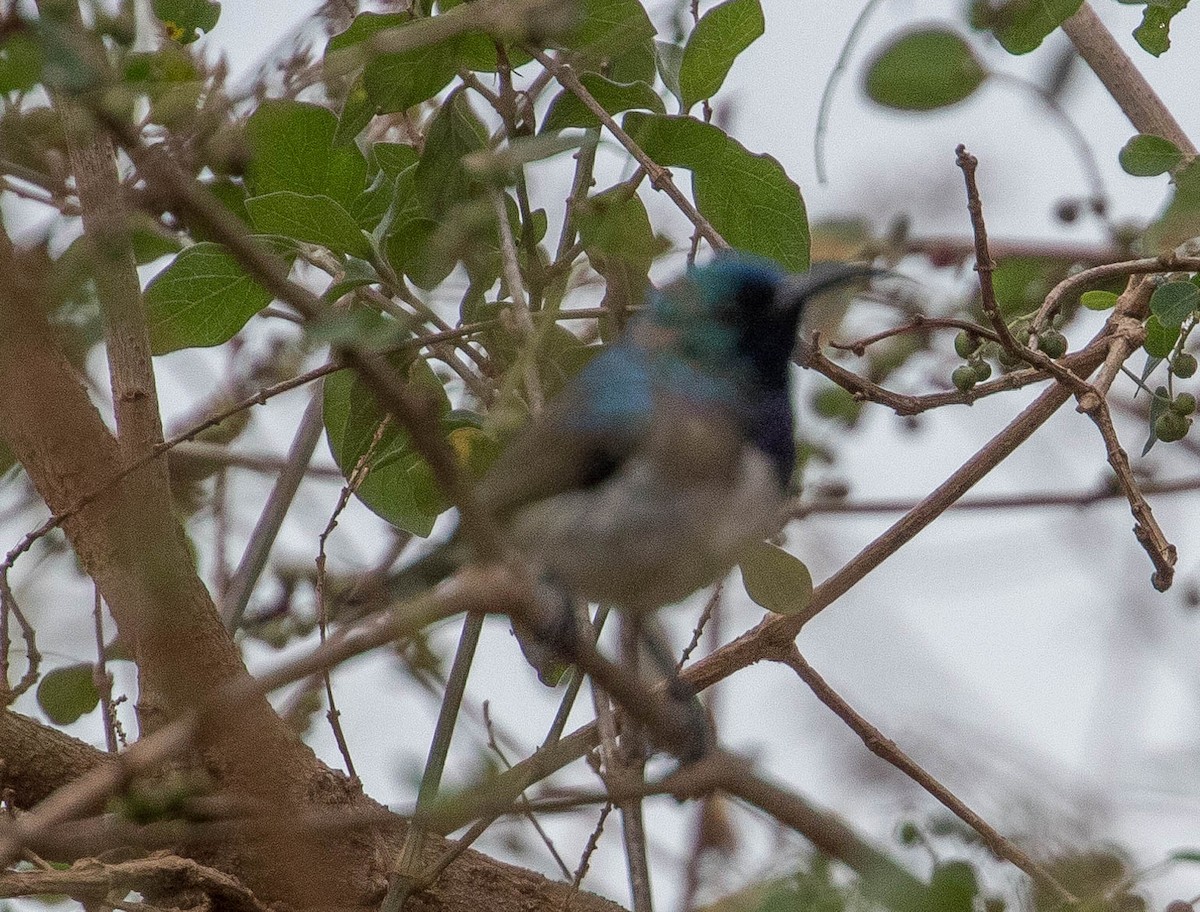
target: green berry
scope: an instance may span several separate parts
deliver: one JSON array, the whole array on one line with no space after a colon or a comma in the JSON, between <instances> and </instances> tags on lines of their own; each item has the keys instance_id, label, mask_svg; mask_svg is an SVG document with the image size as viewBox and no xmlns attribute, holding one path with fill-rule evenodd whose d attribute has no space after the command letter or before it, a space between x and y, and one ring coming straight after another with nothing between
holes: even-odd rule
<instances>
[{"instance_id":1,"label":"green berry","mask_svg":"<svg viewBox=\"0 0 1200 912\"><path fill-rule=\"evenodd\" d=\"M1173 442L1182 439L1187 433L1191 423L1190 419L1172 410L1168 410L1157 418L1154 425L1154 432L1156 437L1163 442Z\"/></svg>"},{"instance_id":2,"label":"green berry","mask_svg":"<svg viewBox=\"0 0 1200 912\"><path fill-rule=\"evenodd\" d=\"M981 382L986 381L992 374L992 366L986 361L980 359L969 364L975 375L976 381Z\"/></svg>"},{"instance_id":3,"label":"green berry","mask_svg":"<svg viewBox=\"0 0 1200 912\"><path fill-rule=\"evenodd\" d=\"M977 351L981 343L980 337L970 331L962 330L956 336L954 342L954 348L957 355L963 359L967 359Z\"/></svg>"},{"instance_id":4,"label":"green berry","mask_svg":"<svg viewBox=\"0 0 1200 912\"><path fill-rule=\"evenodd\" d=\"M1068 349L1068 343L1064 335L1057 330L1048 329L1039 336L1038 348L1049 357L1056 359L1065 355Z\"/></svg>"},{"instance_id":5,"label":"green berry","mask_svg":"<svg viewBox=\"0 0 1200 912\"><path fill-rule=\"evenodd\" d=\"M1198 364L1196 357L1189 353L1185 352L1179 352L1172 361L1171 369L1175 376L1186 379L1192 377L1196 372Z\"/></svg>"},{"instance_id":6,"label":"green berry","mask_svg":"<svg viewBox=\"0 0 1200 912\"><path fill-rule=\"evenodd\" d=\"M961 392L967 392L977 384L978 380L975 368L969 365L961 365L953 371L951 379L954 386Z\"/></svg>"},{"instance_id":7,"label":"green berry","mask_svg":"<svg viewBox=\"0 0 1200 912\"><path fill-rule=\"evenodd\" d=\"M1181 415L1187 416L1192 414L1196 410L1197 402L1195 396L1189 393L1180 393L1170 405L1171 410Z\"/></svg>"}]
</instances>

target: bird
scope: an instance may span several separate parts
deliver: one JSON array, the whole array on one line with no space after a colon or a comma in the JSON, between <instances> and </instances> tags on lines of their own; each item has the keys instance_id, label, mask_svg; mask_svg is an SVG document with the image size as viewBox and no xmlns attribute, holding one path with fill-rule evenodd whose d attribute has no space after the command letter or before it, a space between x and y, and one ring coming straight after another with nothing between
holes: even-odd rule
<instances>
[{"instance_id":1,"label":"bird","mask_svg":"<svg viewBox=\"0 0 1200 912\"><path fill-rule=\"evenodd\" d=\"M645 303L616 342L601 349L538 414L517 431L475 487L478 502L513 551L572 596L638 616L679 601L727 574L747 547L776 531L796 458L790 363L804 306L820 292L881 272L865 264L822 262L794 275L770 259L734 252L693 267L673 282L650 290ZM468 555L461 535L399 573L388 588L391 597L412 593L414 579L424 588L449 574Z\"/></svg>"}]
</instances>

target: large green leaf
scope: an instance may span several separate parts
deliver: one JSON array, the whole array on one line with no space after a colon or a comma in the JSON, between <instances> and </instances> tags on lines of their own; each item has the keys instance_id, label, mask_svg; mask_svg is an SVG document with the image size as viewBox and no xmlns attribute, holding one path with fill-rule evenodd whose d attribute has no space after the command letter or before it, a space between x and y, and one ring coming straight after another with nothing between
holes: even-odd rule
<instances>
[{"instance_id":1,"label":"large green leaf","mask_svg":"<svg viewBox=\"0 0 1200 912\"><path fill-rule=\"evenodd\" d=\"M737 56L764 33L765 24L759 0L728 0L708 10L700 19L687 39L678 75L678 82L682 97L682 108L685 112L698 102L712 97L720 88Z\"/></svg>"},{"instance_id":2,"label":"large green leaf","mask_svg":"<svg viewBox=\"0 0 1200 912\"><path fill-rule=\"evenodd\" d=\"M314 105L284 100L266 101L258 107L247 123L246 136L251 154L246 173L246 181L253 197L281 191L328 196L351 212L367 185L367 163L356 145L334 145L338 121L328 109Z\"/></svg>"},{"instance_id":3,"label":"large green leaf","mask_svg":"<svg viewBox=\"0 0 1200 912\"><path fill-rule=\"evenodd\" d=\"M0 95L15 91L27 91L37 84L41 78L43 58L41 49L36 39L32 35L18 31L7 36L0 45Z\"/></svg>"},{"instance_id":4,"label":"large green leaf","mask_svg":"<svg viewBox=\"0 0 1200 912\"><path fill-rule=\"evenodd\" d=\"M398 53L377 54L368 60L362 75L368 105L378 113L391 113L405 110L434 96L448 85L460 67L459 37ZM326 52L327 56L361 43L382 31L402 29L414 21L407 13L381 13L365 12L357 15L347 30L329 40Z\"/></svg>"},{"instance_id":5,"label":"large green leaf","mask_svg":"<svg viewBox=\"0 0 1200 912\"><path fill-rule=\"evenodd\" d=\"M438 491L428 466L413 449L409 435L392 418L381 428L385 415L369 388L353 372L343 371L326 378L324 390L324 417L330 450L343 473L349 477L365 454L372 453L365 463L370 470L356 493L359 499L376 514L399 528L420 536L429 535L436 517L449 506ZM426 362L418 358L403 366L398 365L410 383L418 384L426 393L437 397L443 416L443 430L448 434L462 425L449 418L449 401L438 379Z\"/></svg>"},{"instance_id":6,"label":"large green leaf","mask_svg":"<svg viewBox=\"0 0 1200 912\"><path fill-rule=\"evenodd\" d=\"M971 6L971 20L974 27L992 31L999 42L1010 53L1016 55L1028 53L1039 47L1044 39L1079 9L1082 0L1010 0L997 4L989 0L978 0Z\"/></svg>"},{"instance_id":7,"label":"large green leaf","mask_svg":"<svg viewBox=\"0 0 1200 912\"><path fill-rule=\"evenodd\" d=\"M877 53L866 69L864 87L867 95L878 104L895 109L925 111L949 106L961 102L973 94L986 78L986 71L965 40L951 31L936 28L907 33L894 40Z\"/></svg>"},{"instance_id":8,"label":"large green leaf","mask_svg":"<svg viewBox=\"0 0 1200 912\"><path fill-rule=\"evenodd\" d=\"M697 208L734 248L772 258L791 270L802 271L809 263L809 230L805 206L799 187L788 176L777 160L766 154L754 154L716 127L687 116L632 113L624 115L623 126L653 160L663 166L689 169L693 174L693 192Z\"/></svg>"},{"instance_id":9,"label":"large green leaf","mask_svg":"<svg viewBox=\"0 0 1200 912\"><path fill-rule=\"evenodd\" d=\"M666 112L662 100L647 82L616 83L598 74L585 72L579 77L584 86L606 112L613 115L626 111L638 109L661 113ZM541 127L542 133L571 127L586 128L599 126L599 119L572 93L564 89L552 100Z\"/></svg>"},{"instance_id":10,"label":"large green leaf","mask_svg":"<svg viewBox=\"0 0 1200 912\"><path fill-rule=\"evenodd\" d=\"M355 220L339 203L325 195L308 195L286 191L278 191L269 194L245 199L245 206L257 230L263 233L282 235L296 240L323 246L335 252L346 253L366 259L371 256L372 250L368 239Z\"/></svg>"},{"instance_id":11,"label":"large green leaf","mask_svg":"<svg viewBox=\"0 0 1200 912\"><path fill-rule=\"evenodd\" d=\"M214 243L202 242L187 248L148 284L145 292L152 351L161 354L189 347L206 347L221 344L235 335L253 315L270 303L272 296L246 274L223 247Z\"/></svg>"},{"instance_id":12,"label":"large green leaf","mask_svg":"<svg viewBox=\"0 0 1200 912\"><path fill-rule=\"evenodd\" d=\"M575 52L578 65L585 69L599 71L603 68L606 75L619 82L652 82L655 74L655 59L653 41L656 31L640 0L581 0L583 17L580 26L568 37L567 43Z\"/></svg>"}]
</instances>

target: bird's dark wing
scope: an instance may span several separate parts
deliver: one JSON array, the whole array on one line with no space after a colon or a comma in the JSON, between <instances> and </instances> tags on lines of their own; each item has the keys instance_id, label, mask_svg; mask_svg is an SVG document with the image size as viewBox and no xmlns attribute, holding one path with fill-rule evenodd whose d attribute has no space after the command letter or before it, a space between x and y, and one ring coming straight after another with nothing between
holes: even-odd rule
<instances>
[{"instance_id":1,"label":"bird's dark wing","mask_svg":"<svg viewBox=\"0 0 1200 912\"><path fill-rule=\"evenodd\" d=\"M653 409L653 395L648 355L638 347L618 344L597 355L548 406L544 412L524 427L504 450L479 484L478 493L482 504L499 518L529 503L549 498L568 490L595 486L613 474L650 434Z\"/></svg>"}]
</instances>

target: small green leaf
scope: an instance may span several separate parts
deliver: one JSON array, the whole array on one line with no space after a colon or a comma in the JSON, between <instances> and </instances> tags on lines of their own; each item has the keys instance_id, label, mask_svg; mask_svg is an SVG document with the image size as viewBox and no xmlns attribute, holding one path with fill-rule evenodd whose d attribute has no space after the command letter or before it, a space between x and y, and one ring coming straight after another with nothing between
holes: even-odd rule
<instances>
[{"instance_id":1,"label":"small green leaf","mask_svg":"<svg viewBox=\"0 0 1200 912\"><path fill-rule=\"evenodd\" d=\"M655 41L655 56L657 70L664 84L674 97L682 103L682 92L679 82L679 76L684 50L682 46L670 42L660 41Z\"/></svg>"},{"instance_id":2,"label":"small green leaf","mask_svg":"<svg viewBox=\"0 0 1200 912\"><path fill-rule=\"evenodd\" d=\"M1174 170L1182 161L1182 153L1172 142L1161 137L1149 134L1138 134L1131 138L1120 151L1119 156L1120 165L1125 172L1134 176L1157 176Z\"/></svg>"},{"instance_id":3,"label":"small green leaf","mask_svg":"<svg viewBox=\"0 0 1200 912\"><path fill-rule=\"evenodd\" d=\"M247 122L246 139L251 153L246 172L246 183L253 197L281 191L310 195L326 195L339 203L350 212L367 185L367 166L364 156L354 143L336 146L337 121L332 112L320 106L284 100L275 100L262 103Z\"/></svg>"},{"instance_id":4,"label":"small green leaf","mask_svg":"<svg viewBox=\"0 0 1200 912\"><path fill-rule=\"evenodd\" d=\"M687 39L678 75L682 109L685 113L699 101L711 98L719 90L736 58L765 31L765 23L759 0L727 0L704 13Z\"/></svg>"},{"instance_id":5,"label":"small green leaf","mask_svg":"<svg viewBox=\"0 0 1200 912\"><path fill-rule=\"evenodd\" d=\"M987 72L965 40L955 33L940 28L907 33L881 50L867 67L864 86L867 95L878 104L901 110L928 111L957 104L971 96L986 78Z\"/></svg>"},{"instance_id":6,"label":"small green leaf","mask_svg":"<svg viewBox=\"0 0 1200 912\"><path fill-rule=\"evenodd\" d=\"M1119 300L1119 295L1112 292L1100 290L1091 290L1083 293L1080 298L1080 302L1085 308L1095 311L1103 311L1113 308Z\"/></svg>"},{"instance_id":7,"label":"small green leaf","mask_svg":"<svg viewBox=\"0 0 1200 912\"><path fill-rule=\"evenodd\" d=\"M1200 850L1194 849L1181 849L1171 852L1168 857L1170 861L1180 862L1200 863Z\"/></svg>"},{"instance_id":8,"label":"small green leaf","mask_svg":"<svg viewBox=\"0 0 1200 912\"><path fill-rule=\"evenodd\" d=\"M754 154L717 127L686 116L631 113L624 115L623 125L652 159L662 166L684 168L693 171L693 195L698 209L734 248L766 256L795 271L805 270L809 263L809 230L805 205L799 189L776 159L766 154Z\"/></svg>"},{"instance_id":9,"label":"small green leaf","mask_svg":"<svg viewBox=\"0 0 1200 912\"><path fill-rule=\"evenodd\" d=\"M624 84L614 82L598 74L585 72L580 75L580 80L588 91L610 115L637 109L665 113L662 100L649 84L642 82ZM541 132L548 132L572 127L587 128L599 126L599 120L573 93L563 90L552 100L541 127Z\"/></svg>"},{"instance_id":10,"label":"small green leaf","mask_svg":"<svg viewBox=\"0 0 1200 912\"><path fill-rule=\"evenodd\" d=\"M286 191L277 192L245 199L245 206L257 230L262 233L280 235L308 243L318 244L338 253L347 253L365 259L371 256L372 250L368 239L351 215L336 201L324 195L307 195Z\"/></svg>"},{"instance_id":11,"label":"small green leaf","mask_svg":"<svg viewBox=\"0 0 1200 912\"><path fill-rule=\"evenodd\" d=\"M977 0L971 7L971 22L973 27L992 31L999 42L1011 54L1018 55L1028 53L1039 47L1044 39L1079 9L1082 0L1010 0L998 4L991 0Z\"/></svg>"},{"instance_id":12,"label":"small green leaf","mask_svg":"<svg viewBox=\"0 0 1200 912\"><path fill-rule=\"evenodd\" d=\"M1146 51L1156 57L1166 52L1170 46L1170 37L1169 32L1171 19L1186 7L1190 0L1147 0L1141 24L1134 30L1133 35L1140 46Z\"/></svg>"},{"instance_id":13,"label":"small green leaf","mask_svg":"<svg viewBox=\"0 0 1200 912\"><path fill-rule=\"evenodd\" d=\"M969 863L962 861L950 861L938 865L934 870L930 879L927 899L923 906L930 912L973 912L976 898L979 892L978 878L974 869Z\"/></svg>"},{"instance_id":14,"label":"small green leaf","mask_svg":"<svg viewBox=\"0 0 1200 912\"><path fill-rule=\"evenodd\" d=\"M1180 334L1180 326L1165 326L1156 315L1151 315L1145 323L1146 331L1146 336L1143 346L1146 352L1154 357L1165 358L1169 356Z\"/></svg>"},{"instance_id":15,"label":"small green leaf","mask_svg":"<svg viewBox=\"0 0 1200 912\"><path fill-rule=\"evenodd\" d=\"M93 665L84 663L56 668L43 676L37 689L36 695L39 706L51 721L59 725L69 725L96 708L100 699L93 678Z\"/></svg>"},{"instance_id":16,"label":"small green leaf","mask_svg":"<svg viewBox=\"0 0 1200 912\"><path fill-rule=\"evenodd\" d=\"M270 303L272 295L247 276L224 248L214 243L200 242L184 250L147 285L144 297L148 313L152 352L157 355L185 348L214 346L225 342L238 332L253 315Z\"/></svg>"},{"instance_id":17,"label":"small green leaf","mask_svg":"<svg viewBox=\"0 0 1200 912\"><path fill-rule=\"evenodd\" d=\"M1150 310L1162 326L1170 328L1179 328L1185 319L1200 307L1200 287L1189 281L1172 281L1159 286L1154 290L1149 303Z\"/></svg>"},{"instance_id":18,"label":"small green leaf","mask_svg":"<svg viewBox=\"0 0 1200 912\"><path fill-rule=\"evenodd\" d=\"M221 4L212 0L153 0L152 7L155 15L163 24L169 38L181 44L188 44L198 39L201 32L209 33L217 23L220 14Z\"/></svg>"},{"instance_id":19,"label":"small green leaf","mask_svg":"<svg viewBox=\"0 0 1200 912\"><path fill-rule=\"evenodd\" d=\"M334 146L345 146L352 142L379 112L377 106L371 98L366 88L363 75L359 74L348 90L338 117L337 127L333 141Z\"/></svg>"},{"instance_id":20,"label":"small green leaf","mask_svg":"<svg viewBox=\"0 0 1200 912\"><path fill-rule=\"evenodd\" d=\"M810 572L802 561L780 548L767 542L758 542L743 555L740 566L746 592L754 602L765 609L777 614L792 614L805 610L811 602L813 591L813 582Z\"/></svg>"},{"instance_id":21,"label":"small green leaf","mask_svg":"<svg viewBox=\"0 0 1200 912\"><path fill-rule=\"evenodd\" d=\"M381 281L374 268L369 262L353 257L348 257L342 278L331 283L321 295L325 300L332 303L353 289L376 283Z\"/></svg>"},{"instance_id":22,"label":"small green leaf","mask_svg":"<svg viewBox=\"0 0 1200 912\"><path fill-rule=\"evenodd\" d=\"M1145 243L1148 253L1168 252L1190 239L1200 234L1200 159L1196 159L1174 175L1174 194L1160 218L1148 231Z\"/></svg>"}]
</instances>

